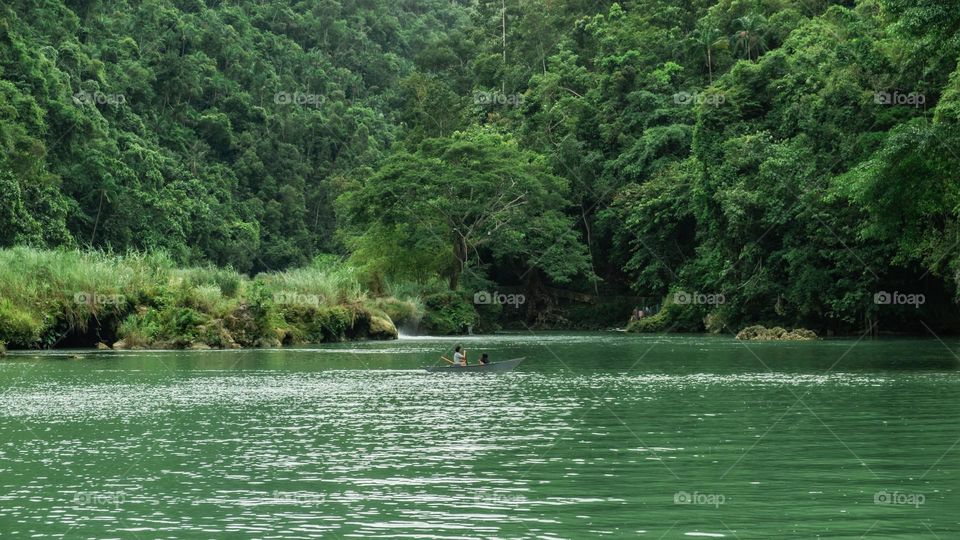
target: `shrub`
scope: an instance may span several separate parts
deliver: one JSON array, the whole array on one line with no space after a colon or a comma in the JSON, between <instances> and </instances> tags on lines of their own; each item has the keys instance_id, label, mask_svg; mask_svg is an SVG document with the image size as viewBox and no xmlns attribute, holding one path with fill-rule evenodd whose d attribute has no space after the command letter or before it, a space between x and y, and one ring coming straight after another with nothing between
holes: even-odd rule
<instances>
[{"instance_id":1,"label":"shrub","mask_svg":"<svg viewBox=\"0 0 960 540\"><path fill-rule=\"evenodd\" d=\"M703 321L705 310L704 306L695 305L677 304L672 301L672 295L668 295L668 299L658 313L630 323L626 330L630 332L646 333L669 332L700 332L704 330Z\"/></svg>"},{"instance_id":2,"label":"shrub","mask_svg":"<svg viewBox=\"0 0 960 540\"><path fill-rule=\"evenodd\" d=\"M378 298L368 304L372 307L372 309L381 311L387 315L397 327L407 323L418 323L422 317L424 308L420 299L402 300L392 297L386 298Z\"/></svg>"},{"instance_id":3,"label":"shrub","mask_svg":"<svg viewBox=\"0 0 960 540\"><path fill-rule=\"evenodd\" d=\"M15 305L9 300L0 298L0 341L6 342L16 347L31 347L37 345L46 327L37 316Z\"/></svg>"},{"instance_id":4,"label":"shrub","mask_svg":"<svg viewBox=\"0 0 960 540\"><path fill-rule=\"evenodd\" d=\"M425 313L421 321L420 329L427 334L444 335L462 334L466 333L469 327L477 323L478 315L472 303L467 301L460 293L449 291L425 296L424 300Z\"/></svg>"}]
</instances>

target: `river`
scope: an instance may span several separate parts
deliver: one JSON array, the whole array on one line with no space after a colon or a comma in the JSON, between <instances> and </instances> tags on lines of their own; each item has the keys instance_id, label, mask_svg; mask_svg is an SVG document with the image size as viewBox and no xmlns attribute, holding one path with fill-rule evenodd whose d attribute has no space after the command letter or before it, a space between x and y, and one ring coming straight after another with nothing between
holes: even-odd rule
<instances>
[{"instance_id":1,"label":"river","mask_svg":"<svg viewBox=\"0 0 960 540\"><path fill-rule=\"evenodd\" d=\"M436 538L957 538L960 534L960 380L956 340L855 340L743 344L728 337L627 335L614 333L522 333L457 339L419 338L277 350L97 352L17 352L0 361L0 538L302 538L325 537ZM419 370L461 341L471 354L488 351L494 360L526 356L517 371L504 374L432 374Z\"/></svg>"}]
</instances>

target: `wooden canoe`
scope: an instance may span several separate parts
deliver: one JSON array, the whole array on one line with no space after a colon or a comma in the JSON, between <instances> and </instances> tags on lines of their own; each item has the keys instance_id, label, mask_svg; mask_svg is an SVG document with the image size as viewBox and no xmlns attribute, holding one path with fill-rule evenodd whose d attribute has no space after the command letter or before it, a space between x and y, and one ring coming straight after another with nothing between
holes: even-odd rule
<instances>
[{"instance_id":1,"label":"wooden canoe","mask_svg":"<svg viewBox=\"0 0 960 540\"><path fill-rule=\"evenodd\" d=\"M448 372L452 373L481 372L505 372L510 371L517 367L526 357L522 357L486 364L478 364L480 363L469 364L465 367L457 365L453 365L429 367L423 368L429 372Z\"/></svg>"}]
</instances>

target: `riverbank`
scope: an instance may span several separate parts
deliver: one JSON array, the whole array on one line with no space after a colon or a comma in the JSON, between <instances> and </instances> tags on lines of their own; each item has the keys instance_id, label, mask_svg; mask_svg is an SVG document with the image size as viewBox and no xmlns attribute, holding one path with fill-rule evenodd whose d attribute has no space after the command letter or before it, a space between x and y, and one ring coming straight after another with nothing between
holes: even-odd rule
<instances>
[{"instance_id":1,"label":"riverbank","mask_svg":"<svg viewBox=\"0 0 960 540\"><path fill-rule=\"evenodd\" d=\"M228 268L206 267L181 268L164 253L118 255L70 250L43 250L19 247L0 250L0 356L3 350L64 348L169 349L245 348L345 341L396 339L402 326L407 334L456 335L489 333L499 329L538 330L606 329L623 327L634 304L627 299L594 303L529 295L530 306L503 306L494 302L477 302L473 291L448 291L444 282L389 284L334 256L321 256L307 267L247 276ZM721 307L676 303L669 294L658 312L627 324L627 333L734 333L757 323L730 318ZM859 332L836 332L829 325L806 327L816 331L802 336L791 333L788 338L863 334ZM775 334L778 327L805 328L775 320L763 320Z\"/></svg>"},{"instance_id":2,"label":"riverbank","mask_svg":"<svg viewBox=\"0 0 960 540\"><path fill-rule=\"evenodd\" d=\"M423 309L418 299L368 295L361 286L353 269L332 258L319 259L308 267L280 272L261 273L252 278L229 269L211 267L179 268L163 253L116 255L94 252L41 250L19 247L0 251L0 346L11 349L68 347L186 349L261 347L352 340L398 338L397 326L422 318Z\"/></svg>"}]
</instances>

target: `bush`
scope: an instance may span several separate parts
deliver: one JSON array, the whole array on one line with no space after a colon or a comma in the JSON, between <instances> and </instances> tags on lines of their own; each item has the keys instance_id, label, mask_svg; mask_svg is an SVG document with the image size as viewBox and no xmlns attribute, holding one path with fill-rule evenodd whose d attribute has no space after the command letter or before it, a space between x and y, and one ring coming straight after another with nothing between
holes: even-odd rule
<instances>
[{"instance_id":1,"label":"bush","mask_svg":"<svg viewBox=\"0 0 960 540\"><path fill-rule=\"evenodd\" d=\"M472 303L466 300L460 293L450 291L429 295L423 298L425 313L421 321L420 329L427 334L440 335L450 335L466 333L470 327L476 324L478 320L478 315Z\"/></svg>"},{"instance_id":2,"label":"bush","mask_svg":"<svg viewBox=\"0 0 960 540\"><path fill-rule=\"evenodd\" d=\"M0 341L8 343L15 347L32 347L38 344L45 329L43 323L33 314L16 306L7 299L0 299Z\"/></svg>"},{"instance_id":3,"label":"bush","mask_svg":"<svg viewBox=\"0 0 960 540\"><path fill-rule=\"evenodd\" d=\"M392 297L378 298L371 302L372 308L383 312L391 319L396 326L400 326L409 323L418 323L422 317L424 309L419 299L413 300L402 300Z\"/></svg>"},{"instance_id":4,"label":"bush","mask_svg":"<svg viewBox=\"0 0 960 540\"><path fill-rule=\"evenodd\" d=\"M187 307L170 305L160 309L145 310L141 313L130 315L118 326L118 336L124 340L128 346L163 343L169 346L182 346L195 341L203 341L199 338L204 332L204 326L212 320L209 316L194 309Z\"/></svg>"},{"instance_id":5,"label":"bush","mask_svg":"<svg viewBox=\"0 0 960 540\"><path fill-rule=\"evenodd\" d=\"M341 306L335 306L331 307L324 307L318 310L317 319L324 332L324 341L341 341L345 339L347 330L354 325L355 319L351 310Z\"/></svg>"},{"instance_id":6,"label":"bush","mask_svg":"<svg viewBox=\"0 0 960 540\"><path fill-rule=\"evenodd\" d=\"M633 321L627 327L627 332L647 333L670 332L700 332L704 331L703 320L706 311L703 306L688 304L677 304L672 301L673 295L668 295L668 299L659 312L639 320Z\"/></svg>"}]
</instances>

